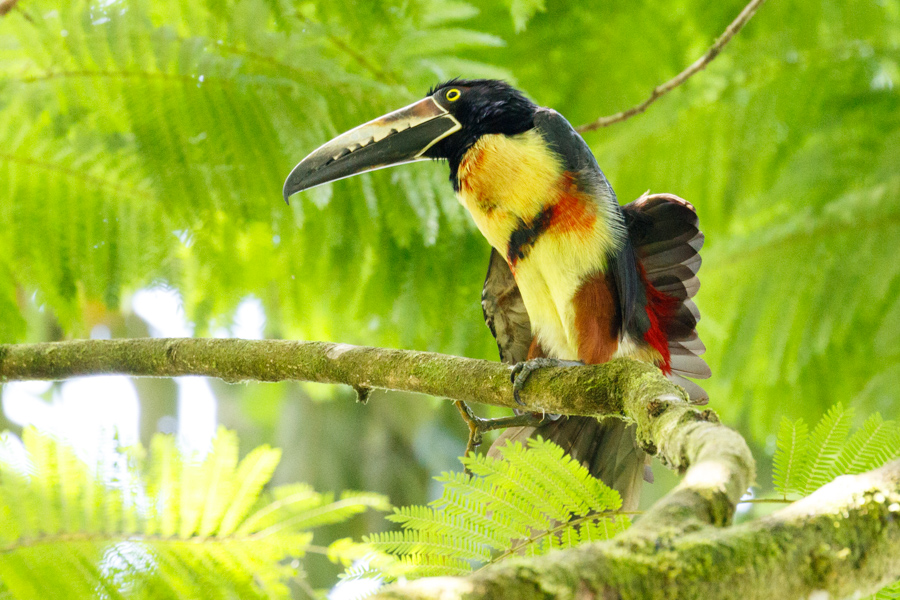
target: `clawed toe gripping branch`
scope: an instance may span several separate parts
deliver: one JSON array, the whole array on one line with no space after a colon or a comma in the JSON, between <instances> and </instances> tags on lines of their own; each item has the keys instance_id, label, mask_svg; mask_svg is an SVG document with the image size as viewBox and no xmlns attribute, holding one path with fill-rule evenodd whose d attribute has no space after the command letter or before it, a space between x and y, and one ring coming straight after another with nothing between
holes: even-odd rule
<instances>
[{"instance_id":1,"label":"clawed toe gripping branch","mask_svg":"<svg viewBox=\"0 0 900 600\"><path fill-rule=\"evenodd\" d=\"M522 426L537 426L543 423L545 419L544 415L535 413L527 413L510 417L489 419L477 417L469 406L463 400L454 400L454 404L469 428L469 434L465 454L469 456L482 442L484 433L498 429Z\"/></svg>"},{"instance_id":2,"label":"clawed toe gripping branch","mask_svg":"<svg viewBox=\"0 0 900 600\"><path fill-rule=\"evenodd\" d=\"M684 475L680 484L645 513L628 531L609 541L582 546L541 557L511 559L465 578L424 579L382 591L381 598L545 598L549 597L682 598L837 598L872 592L900 575L900 460L863 475L845 477L773 515L738 526L729 526L737 503L755 477L755 462L742 436L719 423L715 413L690 405L684 391L664 378L657 368L637 361L618 359L605 364L570 368L545 367L532 372L524 386L525 409L534 413L619 417L634 422L641 447ZM81 375L111 373L161 377L204 374L231 382L296 380L349 385L360 391L378 388L422 393L454 400L470 427L470 445L500 422L476 418L462 400L518 409L506 364L434 354L318 342L218 339L138 339L134 340L90 340L0 347L0 383L17 380L57 380Z\"/></svg>"}]
</instances>

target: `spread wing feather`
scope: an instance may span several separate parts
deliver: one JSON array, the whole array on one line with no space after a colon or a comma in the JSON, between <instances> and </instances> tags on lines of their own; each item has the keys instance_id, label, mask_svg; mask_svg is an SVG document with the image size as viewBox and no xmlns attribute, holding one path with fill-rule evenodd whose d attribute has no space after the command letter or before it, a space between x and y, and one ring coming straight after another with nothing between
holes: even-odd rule
<instances>
[{"instance_id":1,"label":"spread wing feather","mask_svg":"<svg viewBox=\"0 0 900 600\"><path fill-rule=\"evenodd\" d=\"M679 300L666 327L672 372L671 379L686 389L693 400L698 402L708 399L707 394L696 384L684 378L689 377L701 379L711 377L710 369L700 356L705 352L705 347L697 335L696 328L700 313L692 299L700 286L697 274L702 263L699 251L704 243L704 237L698 226L698 220L693 206L685 200L670 194L645 195L623 208L630 238L647 275L647 279L654 288Z\"/></svg>"}]
</instances>

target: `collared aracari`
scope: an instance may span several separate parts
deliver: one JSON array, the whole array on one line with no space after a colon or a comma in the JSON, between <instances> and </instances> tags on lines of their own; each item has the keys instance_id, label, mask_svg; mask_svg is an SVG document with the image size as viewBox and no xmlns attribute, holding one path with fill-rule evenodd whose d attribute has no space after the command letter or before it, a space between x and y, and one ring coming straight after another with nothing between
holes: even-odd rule
<instances>
[{"instance_id":1,"label":"collared aracari","mask_svg":"<svg viewBox=\"0 0 900 600\"><path fill-rule=\"evenodd\" d=\"M502 361L518 366L515 387L517 394L529 372L553 359L595 364L626 355L655 364L697 402L706 400L704 390L686 378L708 378L710 371L699 355L706 351L695 330L699 314L692 298L699 287L700 250L704 239L692 204L671 194L646 195L622 207L584 140L559 113L536 105L503 81L455 79L433 88L423 100L352 129L315 150L293 169L284 185L284 199L296 192L366 171L417 160L442 159L449 163L451 184L492 248L482 298L484 317L498 343ZM636 507L648 459L636 443L634 431L621 420L573 417L545 420L540 425L507 429L493 446L537 435L553 440L623 496L625 509Z\"/></svg>"}]
</instances>

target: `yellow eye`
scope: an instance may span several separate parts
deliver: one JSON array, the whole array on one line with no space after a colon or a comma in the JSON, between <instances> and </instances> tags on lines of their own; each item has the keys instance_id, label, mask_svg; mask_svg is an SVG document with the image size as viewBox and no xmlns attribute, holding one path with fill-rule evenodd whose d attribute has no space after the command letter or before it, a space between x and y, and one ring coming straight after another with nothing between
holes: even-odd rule
<instances>
[{"instance_id":1,"label":"yellow eye","mask_svg":"<svg viewBox=\"0 0 900 600\"><path fill-rule=\"evenodd\" d=\"M454 88L447 91L445 96L448 101L453 102L459 99L461 94L459 90Z\"/></svg>"}]
</instances>

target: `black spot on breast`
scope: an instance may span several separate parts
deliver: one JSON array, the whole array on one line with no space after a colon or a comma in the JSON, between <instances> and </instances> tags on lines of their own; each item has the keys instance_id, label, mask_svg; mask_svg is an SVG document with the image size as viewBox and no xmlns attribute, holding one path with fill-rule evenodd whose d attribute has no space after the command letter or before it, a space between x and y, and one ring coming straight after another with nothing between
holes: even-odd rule
<instances>
[{"instance_id":1,"label":"black spot on breast","mask_svg":"<svg viewBox=\"0 0 900 600\"><path fill-rule=\"evenodd\" d=\"M525 258L538 239L547 229L550 225L553 217L554 206L547 206L535 217L528 224L520 217L516 228L511 235L508 243L507 252L507 259L510 264L514 265L520 260Z\"/></svg>"}]
</instances>

